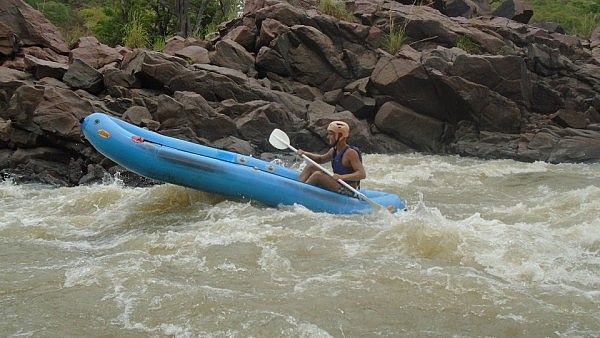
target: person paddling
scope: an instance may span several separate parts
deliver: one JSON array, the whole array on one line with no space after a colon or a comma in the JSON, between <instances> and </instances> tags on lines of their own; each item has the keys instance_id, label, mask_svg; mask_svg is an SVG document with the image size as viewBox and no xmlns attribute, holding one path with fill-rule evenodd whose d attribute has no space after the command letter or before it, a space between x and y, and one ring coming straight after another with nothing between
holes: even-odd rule
<instances>
[{"instance_id":1,"label":"person paddling","mask_svg":"<svg viewBox=\"0 0 600 338\"><path fill-rule=\"evenodd\" d=\"M366 178L366 174L362 162L362 158L358 149L352 146L347 143L350 131L348 124L342 121L332 121L327 128L327 138L331 147L325 154L317 154L311 153L298 149L298 155L305 155L320 164L331 161L334 174L332 178L323 172L316 166L312 164L307 165L300 174L299 179L303 182L321 187L345 195L352 196L356 195L351 191L336 181L341 179L357 190L360 186L360 180Z\"/></svg>"}]
</instances>

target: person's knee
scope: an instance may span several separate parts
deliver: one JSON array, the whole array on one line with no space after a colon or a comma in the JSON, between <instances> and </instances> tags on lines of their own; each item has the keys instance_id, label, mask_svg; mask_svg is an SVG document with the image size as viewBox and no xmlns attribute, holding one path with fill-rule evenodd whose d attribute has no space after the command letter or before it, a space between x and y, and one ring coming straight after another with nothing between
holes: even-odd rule
<instances>
[{"instance_id":1,"label":"person's knee","mask_svg":"<svg viewBox=\"0 0 600 338\"><path fill-rule=\"evenodd\" d=\"M322 181L323 173L320 171L314 171L309 177L307 181L309 183L314 184L318 184Z\"/></svg>"}]
</instances>

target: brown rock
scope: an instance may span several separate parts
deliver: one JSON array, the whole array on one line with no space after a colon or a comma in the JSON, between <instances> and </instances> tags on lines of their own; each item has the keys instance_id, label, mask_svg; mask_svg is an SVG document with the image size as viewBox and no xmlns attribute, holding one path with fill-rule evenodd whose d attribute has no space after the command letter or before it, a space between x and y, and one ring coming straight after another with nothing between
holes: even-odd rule
<instances>
[{"instance_id":1,"label":"brown rock","mask_svg":"<svg viewBox=\"0 0 600 338\"><path fill-rule=\"evenodd\" d=\"M440 151L443 145L442 141L446 127L443 122L433 118L419 114L409 108L394 102L387 102L380 108L375 117L375 124L381 131L392 135L404 143L418 150L427 151Z\"/></svg>"},{"instance_id":2,"label":"brown rock","mask_svg":"<svg viewBox=\"0 0 600 338\"><path fill-rule=\"evenodd\" d=\"M161 89L168 85L179 75L189 72L186 61L180 58L171 56L161 53L142 50L137 50L132 53L127 55L123 62L121 69L127 74L133 75L139 79L142 85L147 88L156 88Z\"/></svg>"},{"instance_id":3,"label":"brown rock","mask_svg":"<svg viewBox=\"0 0 600 338\"><path fill-rule=\"evenodd\" d=\"M76 43L70 54L70 61L72 62L76 59L80 59L93 68L98 69L113 62L120 61L124 58L117 49L108 46L100 43L95 37L81 37Z\"/></svg>"},{"instance_id":4,"label":"brown rock","mask_svg":"<svg viewBox=\"0 0 600 338\"><path fill-rule=\"evenodd\" d=\"M254 34L246 25L241 25L231 30L225 35L224 39L229 39L237 43L245 48L249 52L254 51L254 47L256 38L256 34Z\"/></svg>"},{"instance_id":5,"label":"brown rock","mask_svg":"<svg viewBox=\"0 0 600 338\"><path fill-rule=\"evenodd\" d=\"M198 63L202 64L206 64L210 63L209 53L207 49L199 46L187 46L175 52L174 54L179 57L190 61L190 63L194 64Z\"/></svg>"},{"instance_id":6,"label":"brown rock","mask_svg":"<svg viewBox=\"0 0 600 338\"><path fill-rule=\"evenodd\" d=\"M519 107L512 101L484 86L473 83L459 77L448 77L435 70L430 72L441 101L445 103L445 110L448 114L448 120L455 124L462 120L467 120L475 122L479 130L511 134L520 132L521 114Z\"/></svg>"},{"instance_id":7,"label":"brown rock","mask_svg":"<svg viewBox=\"0 0 600 338\"><path fill-rule=\"evenodd\" d=\"M68 69L68 65L56 62L42 60L30 55L25 55L25 62L27 70L34 75L36 79L40 79L44 77L52 77L56 79L61 80Z\"/></svg>"},{"instance_id":8,"label":"brown rock","mask_svg":"<svg viewBox=\"0 0 600 338\"><path fill-rule=\"evenodd\" d=\"M152 116L147 108L142 106L132 106L126 110L122 117L123 120L128 121L136 125L141 125L143 120L152 120Z\"/></svg>"},{"instance_id":9,"label":"brown rock","mask_svg":"<svg viewBox=\"0 0 600 338\"><path fill-rule=\"evenodd\" d=\"M449 75L459 76L472 82L483 85L496 92L516 102L529 105L531 95L530 80L527 68L523 58L518 56L483 56L465 54L457 56L452 66L446 70Z\"/></svg>"},{"instance_id":10,"label":"brown rock","mask_svg":"<svg viewBox=\"0 0 600 338\"><path fill-rule=\"evenodd\" d=\"M21 43L16 34L11 28L2 22L0 22L0 55L8 56L11 57L15 55L19 51Z\"/></svg>"},{"instance_id":11,"label":"brown rock","mask_svg":"<svg viewBox=\"0 0 600 338\"><path fill-rule=\"evenodd\" d=\"M34 9L23 1L19 0L2 0L0 3L0 34L0 46L7 46L5 50L12 49L15 44L15 34L18 39L17 44L23 47L33 46L37 46L49 48L58 53L65 55L69 53L69 49L63 40L55 26L51 23L38 11ZM11 55L13 51L9 53L3 55Z\"/></svg>"},{"instance_id":12,"label":"brown rock","mask_svg":"<svg viewBox=\"0 0 600 338\"><path fill-rule=\"evenodd\" d=\"M556 114L553 118L553 121L559 125L565 128L573 128L582 129L586 127L588 123L584 114L577 111L573 109L569 109L565 108L566 109L559 109Z\"/></svg>"},{"instance_id":13,"label":"brown rock","mask_svg":"<svg viewBox=\"0 0 600 338\"><path fill-rule=\"evenodd\" d=\"M522 23L527 24L533 15L533 11L532 7L525 2L520 0L505 0L492 14L496 16L505 17L518 22Z\"/></svg>"},{"instance_id":14,"label":"brown rock","mask_svg":"<svg viewBox=\"0 0 600 338\"><path fill-rule=\"evenodd\" d=\"M18 70L8 68L0 66L0 90L4 91L6 96L3 101L0 96L0 102L4 101L7 102L10 97L17 88L25 84L31 83L33 79L29 73L22 72Z\"/></svg>"},{"instance_id":15,"label":"brown rock","mask_svg":"<svg viewBox=\"0 0 600 338\"><path fill-rule=\"evenodd\" d=\"M93 111L93 107L89 101L83 99L72 91L55 87L35 87L26 85L18 88L11 99L9 108L7 111L8 117L20 128L40 134L45 133L78 142L81 142L79 120Z\"/></svg>"},{"instance_id":16,"label":"brown rock","mask_svg":"<svg viewBox=\"0 0 600 338\"><path fill-rule=\"evenodd\" d=\"M175 36L165 41L165 46L163 50L164 53L172 55L175 55L175 51L176 52L186 47L185 39L183 37L179 36Z\"/></svg>"},{"instance_id":17,"label":"brown rock","mask_svg":"<svg viewBox=\"0 0 600 338\"><path fill-rule=\"evenodd\" d=\"M82 89L88 91L89 93L96 94L100 93L104 88L104 86L102 74L86 63L83 60L75 59L68 69L68 71L64 74L63 81L72 88L77 89Z\"/></svg>"},{"instance_id":18,"label":"brown rock","mask_svg":"<svg viewBox=\"0 0 600 338\"><path fill-rule=\"evenodd\" d=\"M447 120L448 118L445 105L441 103L435 87L429 77L428 73L422 65L414 61L394 58L383 57L378 62L370 78L368 89L369 94L374 95L388 95L397 102L419 113L442 120Z\"/></svg>"},{"instance_id":19,"label":"brown rock","mask_svg":"<svg viewBox=\"0 0 600 338\"><path fill-rule=\"evenodd\" d=\"M220 66L238 70L241 71L251 77L254 77L257 73L254 67L255 60L253 56L240 45L234 41L230 40L220 40L215 46L216 51L210 58L212 63Z\"/></svg>"},{"instance_id":20,"label":"brown rock","mask_svg":"<svg viewBox=\"0 0 600 338\"><path fill-rule=\"evenodd\" d=\"M274 19L268 18L262 21L261 26L260 33L257 42L257 46L269 46L272 40L273 40L282 34L290 31L289 27Z\"/></svg>"}]
</instances>

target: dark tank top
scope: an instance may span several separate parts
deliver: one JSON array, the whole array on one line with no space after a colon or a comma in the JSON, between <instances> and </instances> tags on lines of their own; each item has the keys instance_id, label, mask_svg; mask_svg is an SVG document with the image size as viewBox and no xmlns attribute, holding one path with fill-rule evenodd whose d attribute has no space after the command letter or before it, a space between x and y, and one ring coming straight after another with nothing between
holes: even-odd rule
<instances>
[{"instance_id":1,"label":"dark tank top","mask_svg":"<svg viewBox=\"0 0 600 338\"><path fill-rule=\"evenodd\" d=\"M334 147L334 151L331 164L332 164L332 168L334 173L341 175L349 174L355 171L352 167L347 167L342 164L342 158L346 151L350 148L354 149L358 153L360 162L362 162L362 156L360 150L356 147L349 145L339 152ZM360 186L360 181L344 181L351 185Z\"/></svg>"}]
</instances>

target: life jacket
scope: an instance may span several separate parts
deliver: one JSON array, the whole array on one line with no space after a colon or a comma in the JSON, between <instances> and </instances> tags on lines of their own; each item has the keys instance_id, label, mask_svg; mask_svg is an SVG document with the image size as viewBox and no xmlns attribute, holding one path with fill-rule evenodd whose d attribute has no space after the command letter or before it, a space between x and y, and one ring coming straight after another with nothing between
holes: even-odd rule
<instances>
[{"instance_id":1,"label":"life jacket","mask_svg":"<svg viewBox=\"0 0 600 338\"><path fill-rule=\"evenodd\" d=\"M334 173L341 175L349 174L355 171L352 167L347 167L342 164L342 160L343 156L348 149L351 148L355 150L358 154L359 158L362 164L362 155L360 151L356 146L349 145L339 152L334 147L334 151L331 163L332 167ZM355 185L360 188L360 181L345 181L345 182L351 185L357 184Z\"/></svg>"}]
</instances>

